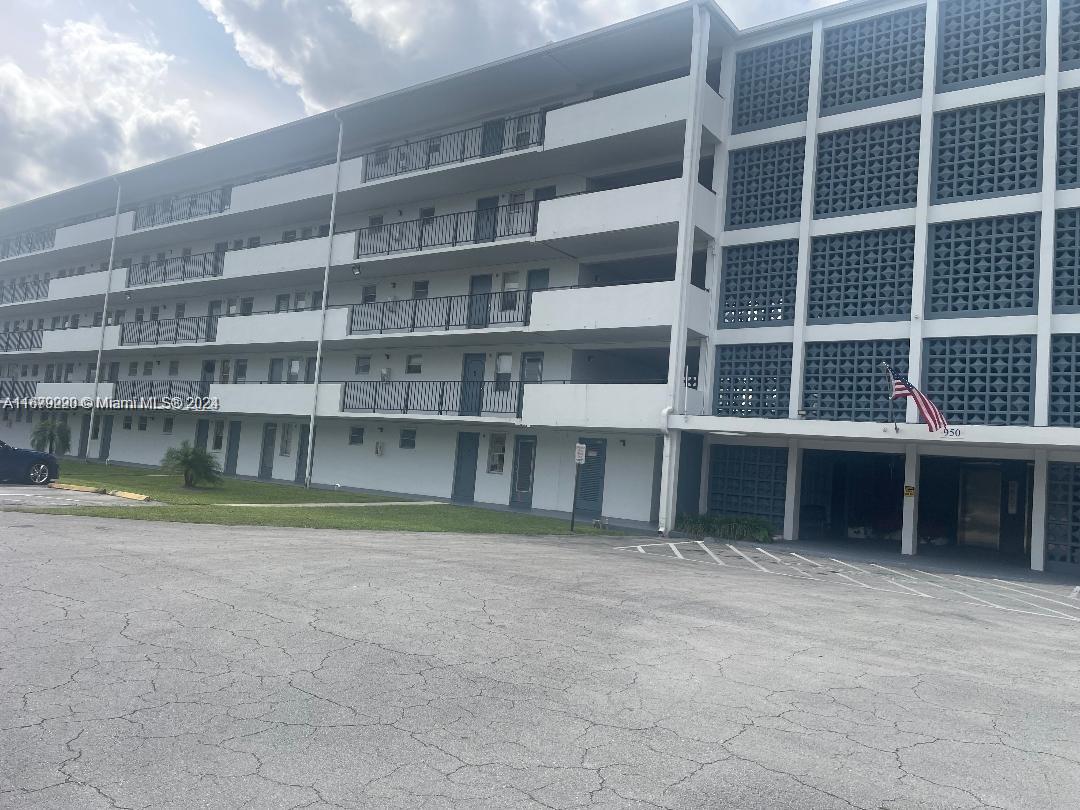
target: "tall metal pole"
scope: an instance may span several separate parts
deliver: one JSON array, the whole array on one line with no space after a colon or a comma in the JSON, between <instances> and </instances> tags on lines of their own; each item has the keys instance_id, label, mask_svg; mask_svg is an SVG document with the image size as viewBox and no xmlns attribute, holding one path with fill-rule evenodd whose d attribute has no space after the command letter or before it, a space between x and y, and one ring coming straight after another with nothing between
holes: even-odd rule
<instances>
[{"instance_id":1,"label":"tall metal pole","mask_svg":"<svg viewBox=\"0 0 1080 810\"><path fill-rule=\"evenodd\" d=\"M329 295L329 274L331 266L336 220L336 208L340 182L344 121L334 112L334 117L338 122L338 133L335 168L335 179L332 193L327 251L323 277L320 326L316 356L314 390L308 430L307 455L305 463L305 487L310 489L311 483L315 437L315 424L318 405L321 376L321 368L325 337L325 328Z\"/></svg>"},{"instance_id":2,"label":"tall metal pole","mask_svg":"<svg viewBox=\"0 0 1080 810\"><path fill-rule=\"evenodd\" d=\"M114 227L110 245L105 294L102 309L99 333L99 344L96 357L93 396L91 404L90 421L90 436L92 436L95 424L102 371L102 364L109 300L118 234L122 186L118 178L113 177L116 187L116 197L114 215ZM87 447L91 438L87 438Z\"/></svg>"}]
</instances>

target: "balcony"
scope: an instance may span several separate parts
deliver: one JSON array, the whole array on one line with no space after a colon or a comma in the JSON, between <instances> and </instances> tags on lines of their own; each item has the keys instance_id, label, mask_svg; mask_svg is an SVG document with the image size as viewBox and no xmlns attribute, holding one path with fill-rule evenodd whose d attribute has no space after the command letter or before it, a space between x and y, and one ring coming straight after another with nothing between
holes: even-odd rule
<instances>
[{"instance_id":1,"label":"balcony","mask_svg":"<svg viewBox=\"0 0 1080 810\"><path fill-rule=\"evenodd\" d=\"M665 424L662 410L671 403L667 384L650 382L612 383L546 382L526 385L522 402L521 420L528 425L585 428L616 428L650 430L658 430Z\"/></svg>"},{"instance_id":2,"label":"balcony","mask_svg":"<svg viewBox=\"0 0 1080 810\"><path fill-rule=\"evenodd\" d=\"M437 331L464 328L472 329L505 326L523 326L528 324L530 292L525 291L509 291L472 295L467 294L432 298L377 302L350 306L348 329L349 335L396 332Z\"/></svg>"},{"instance_id":3,"label":"balcony","mask_svg":"<svg viewBox=\"0 0 1080 810\"><path fill-rule=\"evenodd\" d=\"M44 330L21 331L0 332L0 352L17 352L30 351L42 348Z\"/></svg>"},{"instance_id":4,"label":"balcony","mask_svg":"<svg viewBox=\"0 0 1080 810\"><path fill-rule=\"evenodd\" d=\"M37 382L35 397L40 398L50 398L89 399L94 397L96 385L92 382L55 381L57 382ZM97 397L104 399L113 399L114 383L102 382L97 385Z\"/></svg>"},{"instance_id":5,"label":"balcony","mask_svg":"<svg viewBox=\"0 0 1080 810\"><path fill-rule=\"evenodd\" d=\"M11 399L29 399L35 396L37 383L33 381L9 379L0 379L0 401Z\"/></svg>"},{"instance_id":6,"label":"balcony","mask_svg":"<svg viewBox=\"0 0 1080 810\"><path fill-rule=\"evenodd\" d=\"M29 281L18 283L0 284L0 305L5 304L19 303L46 299L49 294L49 280L43 279L33 279Z\"/></svg>"},{"instance_id":7,"label":"balcony","mask_svg":"<svg viewBox=\"0 0 1080 810\"><path fill-rule=\"evenodd\" d=\"M541 145L544 139L544 113L536 112L519 116L493 120L475 127L435 136L414 142L379 150L363 155L363 183L380 179L498 155Z\"/></svg>"},{"instance_id":8,"label":"balcony","mask_svg":"<svg viewBox=\"0 0 1080 810\"><path fill-rule=\"evenodd\" d=\"M119 346L141 345L156 345L186 343L209 342L216 339L219 316L196 316L177 319L156 320L131 322L120 324L119 337Z\"/></svg>"},{"instance_id":9,"label":"balcony","mask_svg":"<svg viewBox=\"0 0 1080 810\"><path fill-rule=\"evenodd\" d=\"M246 383L212 383L209 387L209 396L218 400L219 412L274 415L309 416L314 402L314 383L263 383L251 381Z\"/></svg>"},{"instance_id":10,"label":"balcony","mask_svg":"<svg viewBox=\"0 0 1080 810\"><path fill-rule=\"evenodd\" d=\"M220 213L229 209L231 200L231 185L219 188L183 195L174 195L158 199L139 206L135 210L132 229L137 230L193 219Z\"/></svg>"},{"instance_id":11,"label":"balcony","mask_svg":"<svg viewBox=\"0 0 1080 810\"><path fill-rule=\"evenodd\" d=\"M522 386L519 381L396 381L367 380L346 382L342 386L341 411L395 414L411 414L514 418L518 417Z\"/></svg>"},{"instance_id":12,"label":"balcony","mask_svg":"<svg viewBox=\"0 0 1080 810\"><path fill-rule=\"evenodd\" d=\"M431 249L492 242L513 237L529 236L535 233L537 202L523 202L483 209L472 210L410 220L359 229L356 233L356 258L407 252L415 252Z\"/></svg>"},{"instance_id":13,"label":"balcony","mask_svg":"<svg viewBox=\"0 0 1080 810\"><path fill-rule=\"evenodd\" d=\"M56 229L55 225L47 227L25 231L0 239L0 259L5 259L50 249L55 245Z\"/></svg>"},{"instance_id":14,"label":"balcony","mask_svg":"<svg viewBox=\"0 0 1080 810\"><path fill-rule=\"evenodd\" d=\"M204 278L221 276L223 272L225 252L207 252L137 264L127 268L125 286L129 288L134 287L185 281Z\"/></svg>"},{"instance_id":15,"label":"balcony","mask_svg":"<svg viewBox=\"0 0 1080 810\"><path fill-rule=\"evenodd\" d=\"M116 400L160 400L208 396L210 383L201 381L185 380L155 380L137 379L113 382Z\"/></svg>"}]
</instances>

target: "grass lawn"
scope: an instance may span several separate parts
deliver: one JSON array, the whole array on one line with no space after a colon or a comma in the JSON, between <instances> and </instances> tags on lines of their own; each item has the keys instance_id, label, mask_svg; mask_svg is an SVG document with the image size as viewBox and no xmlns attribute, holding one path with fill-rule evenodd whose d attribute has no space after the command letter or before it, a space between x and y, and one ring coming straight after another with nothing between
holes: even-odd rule
<instances>
[{"instance_id":1,"label":"grass lawn","mask_svg":"<svg viewBox=\"0 0 1080 810\"><path fill-rule=\"evenodd\" d=\"M180 476L167 474L158 469L138 468L70 460L62 460L60 483L79 484L115 490L124 490L144 494L157 501L172 505L189 505L241 503L373 502L391 500L386 497L341 491L317 489L306 489L300 486L225 478L219 486L201 486L185 490ZM406 496L392 500L408 500Z\"/></svg>"}]
</instances>

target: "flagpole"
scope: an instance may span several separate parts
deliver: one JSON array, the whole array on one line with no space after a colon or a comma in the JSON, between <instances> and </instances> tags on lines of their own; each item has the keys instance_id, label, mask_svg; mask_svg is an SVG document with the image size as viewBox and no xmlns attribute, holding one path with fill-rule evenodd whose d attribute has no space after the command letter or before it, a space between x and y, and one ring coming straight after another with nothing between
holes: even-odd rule
<instances>
[{"instance_id":1,"label":"flagpole","mask_svg":"<svg viewBox=\"0 0 1080 810\"><path fill-rule=\"evenodd\" d=\"M890 366L883 360L881 366L887 382L887 394L889 398L889 416L894 428L894 432L899 432L894 413L894 407L895 399L893 395L894 391L894 384L893 375Z\"/></svg>"}]
</instances>

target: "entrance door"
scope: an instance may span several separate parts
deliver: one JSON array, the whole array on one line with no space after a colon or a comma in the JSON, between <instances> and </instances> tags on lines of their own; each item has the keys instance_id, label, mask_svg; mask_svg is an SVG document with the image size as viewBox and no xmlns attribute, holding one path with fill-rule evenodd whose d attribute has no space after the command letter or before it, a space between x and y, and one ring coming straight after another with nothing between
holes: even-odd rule
<instances>
[{"instance_id":1,"label":"entrance door","mask_svg":"<svg viewBox=\"0 0 1080 810\"><path fill-rule=\"evenodd\" d=\"M499 201L498 196L480 198L477 200L474 230L474 242L482 242L493 241L497 234L497 220Z\"/></svg>"},{"instance_id":2,"label":"entrance door","mask_svg":"<svg viewBox=\"0 0 1080 810\"><path fill-rule=\"evenodd\" d=\"M196 424L195 441L195 446L200 449L205 450L207 447L209 427L209 421L205 419L199 419Z\"/></svg>"},{"instance_id":3,"label":"entrance door","mask_svg":"<svg viewBox=\"0 0 1080 810\"><path fill-rule=\"evenodd\" d=\"M226 450L226 456L224 466L224 473L227 475L235 475L236 472L242 425L242 421L230 421Z\"/></svg>"},{"instance_id":4,"label":"entrance door","mask_svg":"<svg viewBox=\"0 0 1080 810\"><path fill-rule=\"evenodd\" d=\"M216 361L212 360L204 360L202 366L199 390L199 396L205 397L209 395L210 385L214 382L216 371Z\"/></svg>"},{"instance_id":5,"label":"entrance door","mask_svg":"<svg viewBox=\"0 0 1080 810\"><path fill-rule=\"evenodd\" d=\"M111 362L108 367L107 371L106 382L116 383L119 379L119 372L120 366L119 362Z\"/></svg>"},{"instance_id":6,"label":"entrance door","mask_svg":"<svg viewBox=\"0 0 1080 810\"><path fill-rule=\"evenodd\" d=\"M544 352L522 352L520 366L520 389L518 398L517 413L518 418L522 416L524 400L528 383L542 383Z\"/></svg>"},{"instance_id":7,"label":"entrance door","mask_svg":"<svg viewBox=\"0 0 1080 810\"><path fill-rule=\"evenodd\" d=\"M486 355L482 353L470 354L464 354L463 364L459 415L478 416L482 413L483 403L483 393Z\"/></svg>"},{"instance_id":8,"label":"entrance door","mask_svg":"<svg viewBox=\"0 0 1080 810\"><path fill-rule=\"evenodd\" d=\"M258 472L258 478L263 479L272 479L274 454L276 443L276 437L277 425L274 423L264 423L262 442Z\"/></svg>"},{"instance_id":9,"label":"entrance door","mask_svg":"<svg viewBox=\"0 0 1080 810\"><path fill-rule=\"evenodd\" d=\"M581 469L576 504L576 512L586 516L601 516L606 462L606 440L598 439L580 438L578 441L586 445L586 459Z\"/></svg>"},{"instance_id":10,"label":"entrance door","mask_svg":"<svg viewBox=\"0 0 1080 810\"><path fill-rule=\"evenodd\" d=\"M515 450L511 484L510 505L521 508L531 508L533 496L536 451L537 441L535 436L518 435L515 439Z\"/></svg>"},{"instance_id":11,"label":"entrance door","mask_svg":"<svg viewBox=\"0 0 1080 810\"><path fill-rule=\"evenodd\" d=\"M98 460L108 460L111 448L111 440L114 418L112 414L108 414L102 418Z\"/></svg>"},{"instance_id":12,"label":"entrance door","mask_svg":"<svg viewBox=\"0 0 1080 810\"><path fill-rule=\"evenodd\" d=\"M81 421L78 449L78 458L86 459L90 432L90 414L83 414Z\"/></svg>"},{"instance_id":13,"label":"entrance door","mask_svg":"<svg viewBox=\"0 0 1080 810\"><path fill-rule=\"evenodd\" d=\"M294 476L294 483L302 484L306 482L307 463L307 459L309 436L309 426L304 424L301 428L297 448L297 453L296 466Z\"/></svg>"},{"instance_id":14,"label":"entrance door","mask_svg":"<svg viewBox=\"0 0 1080 810\"><path fill-rule=\"evenodd\" d=\"M474 497L479 445L479 433L471 432L459 432L457 438L457 445L455 461L453 485L451 496L452 500L460 502L472 502Z\"/></svg>"},{"instance_id":15,"label":"entrance door","mask_svg":"<svg viewBox=\"0 0 1080 810\"><path fill-rule=\"evenodd\" d=\"M505 136L505 120L500 118L491 120L486 122L482 125L481 138L481 156L489 156L498 154L502 152L504 146Z\"/></svg>"},{"instance_id":16,"label":"entrance door","mask_svg":"<svg viewBox=\"0 0 1080 810\"><path fill-rule=\"evenodd\" d=\"M960 545L988 548L998 550L1001 525L1001 469L997 464L987 465L966 464L962 466L960 489L960 503L958 541Z\"/></svg>"},{"instance_id":17,"label":"entrance door","mask_svg":"<svg viewBox=\"0 0 1080 810\"><path fill-rule=\"evenodd\" d=\"M488 326L492 286L492 274L480 274L471 276L470 283L470 293L467 324L471 328L483 328Z\"/></svg>"},{"instance_id":18,"label":"entrance door","mask_svg":"<svg viewBox=\"0 0 1080 810\"><path fill-rule=\"evenodd\" d=\"M216 336L217 324L222 312L222 300L216 300L209 303L208 312L208 317L206 331L206 341L212 341L216 340Z\"/></svg>"}]
</instances>

